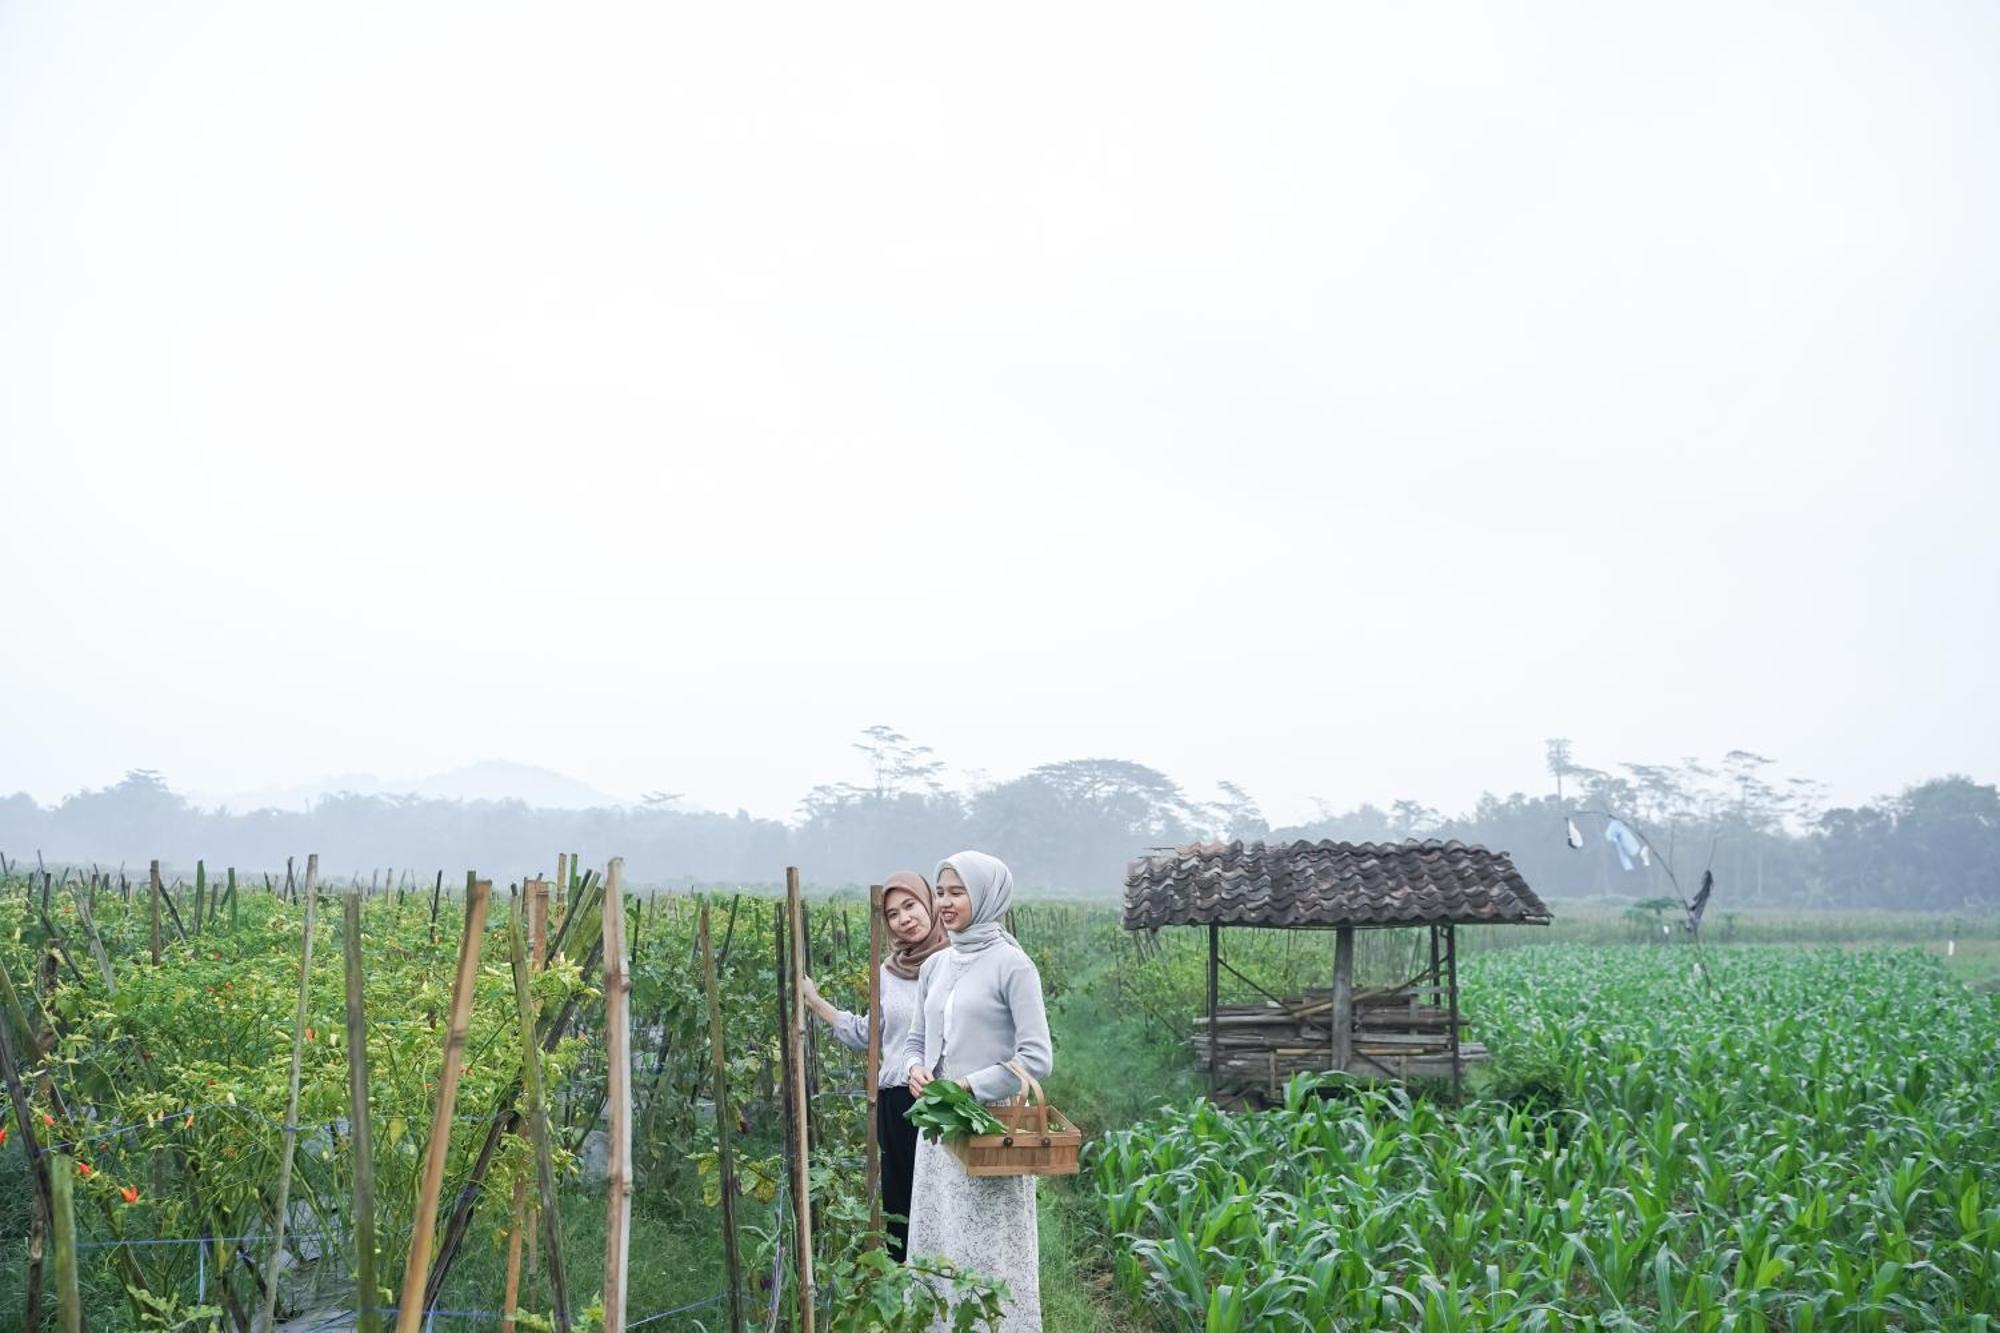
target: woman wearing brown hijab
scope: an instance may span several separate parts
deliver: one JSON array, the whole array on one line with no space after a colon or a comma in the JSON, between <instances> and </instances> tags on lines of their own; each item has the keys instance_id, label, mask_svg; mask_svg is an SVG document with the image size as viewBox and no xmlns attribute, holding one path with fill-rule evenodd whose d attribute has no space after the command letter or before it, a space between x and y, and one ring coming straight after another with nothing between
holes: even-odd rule
<instances>
[{"instance_id":1,"label":"woman wearing brown hijab","mask_svg":"<svg viewBox=\"0 0 2000 1333\"><path fill-rule=\"evenodd\" d=\"M897 1059L916 1014L918 970L925 959L947 947L948 937L936 913L932 889L923 876L914 872L898 872L884 880L883 909L892 950L881 966L881 1050L883 1054L877 1094L878 1137L881 1147L881 1185L890 1253L900 1263L904 1257L911 1200L911 1183L918 1131L904 1115L914 1100ZM866 1051L868 1043L868 1016L838 1009L820 995L812 977L802 983L802 999L832 1030L837 1039L850 1050Z\"/></svg>"}]
</instances>

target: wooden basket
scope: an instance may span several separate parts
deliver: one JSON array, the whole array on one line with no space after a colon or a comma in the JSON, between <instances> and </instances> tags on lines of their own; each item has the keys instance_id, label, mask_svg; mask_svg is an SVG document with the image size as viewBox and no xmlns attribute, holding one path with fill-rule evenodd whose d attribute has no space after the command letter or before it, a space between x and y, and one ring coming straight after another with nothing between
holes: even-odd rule
<instances>
[{"instance_id":1,"label":"wooden basket","mask_svg":"<svg viewBox=\"0 0 2000 1333\"><path fill-rule=\"evenodd\" d=\"M1040 1084L1015 1061L1006 1065L1021 1081L1022 1089L1013 1100L988 1108L1010 1131L1003 1135L979 1135L945 1139L946 1148L960 1161L968 1177L1054 1176L1078 1174L1082 1132L1048 1104Z\"/></svg>"}]
</instances>

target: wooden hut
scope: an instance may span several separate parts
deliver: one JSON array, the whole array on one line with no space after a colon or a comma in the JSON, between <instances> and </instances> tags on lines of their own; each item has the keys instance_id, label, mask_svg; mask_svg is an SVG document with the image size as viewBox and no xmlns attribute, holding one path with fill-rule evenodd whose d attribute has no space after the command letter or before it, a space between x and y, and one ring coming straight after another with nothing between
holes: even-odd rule
<instances>
[{"instance_id":1,"label":"wooden hut","mask_svg":"<svg viewBox=\"0 0 2000 1333\"><path fill-rule=\"evenodd\" d=\"M1240 1097L1261 1086L1273 1091L1293 1073L1331 1069L1366 1078L1448 1077L1458 1091L1466 1063L1484 1058L1484 1049L1463 1041L1457 977L1457 926L1464 924L1547 925L1553 918L1505 854L1469 844L1431 840L1388 844L1321 842L1197 844L1155 852L1127 867L1123 923L1129 931L1191 924L1208 927L1207 1022L1193 1040L1208 1071L1211 1097L1222 1091ZM1220 933L1228 926L1335 931L1330 987L1291 997L1272 996L1226 962ZM1403 983L1357 993L1354 986L1355 930L1427 927L1429 962ZM1219 971L1225 968L1266 996L1261 1004L1219 1007Z\"/></svg>"}]
</instances>

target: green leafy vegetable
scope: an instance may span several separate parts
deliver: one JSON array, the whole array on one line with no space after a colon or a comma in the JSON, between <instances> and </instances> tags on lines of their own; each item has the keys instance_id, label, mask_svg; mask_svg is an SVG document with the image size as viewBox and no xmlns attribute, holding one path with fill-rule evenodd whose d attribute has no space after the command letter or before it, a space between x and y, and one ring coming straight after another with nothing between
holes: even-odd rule
<instances>
[{"instance_id":1,"label":"green leafy vegetable","mask_svg":"<svg viewBox=\"0 0 2000 1333\"><path fill-rule=\"evenodd\" d=\"M931 1140L979 1135L1001 1135L1008 1132L1007 1127L954 1080L939 1078L927 1084L906 1113L906 1118Z\"/></svg>"}]
</instances>

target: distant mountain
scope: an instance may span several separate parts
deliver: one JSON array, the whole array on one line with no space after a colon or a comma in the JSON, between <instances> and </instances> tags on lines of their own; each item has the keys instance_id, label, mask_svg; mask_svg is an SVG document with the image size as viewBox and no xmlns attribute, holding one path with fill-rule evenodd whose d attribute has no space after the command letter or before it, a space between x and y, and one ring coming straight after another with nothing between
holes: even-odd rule
<instances>
[{"instance_id":1,"label":"distant mountain","mask_svg":"<svg viewBox=\"0 0 2000 1333\"><path fill-rule=\"evenodd\" d=\"M579 809L636 804L603 792L578 779L544 767L503 760L486 760L422 778L385 780L368 773L343 774L304 784L270 787L222 796L197 795L193 799L200 806L225 806L238 812L263 808L302 809L321 798L345 792L362 795L404 795L457 800L518 800L538 809Z\"/></svg>"}]
</instances>

